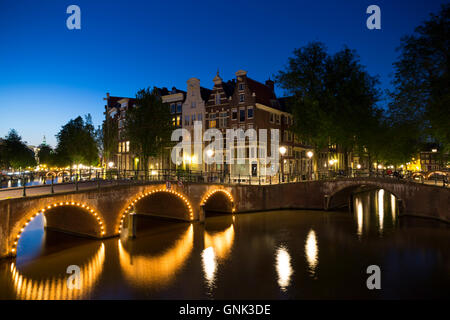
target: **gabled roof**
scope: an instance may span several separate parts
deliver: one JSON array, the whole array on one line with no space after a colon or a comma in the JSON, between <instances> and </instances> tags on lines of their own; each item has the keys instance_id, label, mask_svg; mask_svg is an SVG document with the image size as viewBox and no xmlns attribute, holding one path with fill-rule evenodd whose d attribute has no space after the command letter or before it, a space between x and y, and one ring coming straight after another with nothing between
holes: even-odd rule
<instances>
[{"instance_id":1,"label":"gabled roof","mask_svg":"<svg viewBox=\"0 0 450 320\"><path fill-rule=\"evenodd\" d=\"M275 94L272 90L272 89L261 83L248 77L247 78L247 84L249 88L252 93L254 92L255 93L256 103L259 103L273 108L280 109L281 109L278 101Z\"/></svg>"},{"instance_id":2,"label":"gabled roof","mask_svg":"<svg viewBox=\"0 0 450 320\"><path fill-rule=\"evenodd\" d=\"M234 79L226 82L222 82L222 86L227 98L233 95L236 84L235 80Z\"/></svg>"},{"instance_id":3,"label":"gabled roof","mask_svg":"<svg viewBox=\"0 0 450 320\"><path fill-rule=\"evenodd\" d=\"M200 87L200 91L201 97L203 101L208 101L209 99L210 94L211 96L212 90L202 87Z\"/></svg>"}]
</instances>

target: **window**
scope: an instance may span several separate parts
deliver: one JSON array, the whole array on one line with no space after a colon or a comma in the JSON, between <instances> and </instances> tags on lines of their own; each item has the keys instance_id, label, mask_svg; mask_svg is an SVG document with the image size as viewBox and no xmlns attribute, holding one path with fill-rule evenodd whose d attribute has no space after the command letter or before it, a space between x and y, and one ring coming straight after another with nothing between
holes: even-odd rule
<instances>
[{"instance_id":1,"label":"window","mask_svg":"<svg viewBox=\"0 0 450 320\"><path fill-rule=\"evenodd\" d=\"M187 114L187 116L185 116L185 123L184 124L188 126L190 123L190 118Z\"/></svg>"},{"instance_id":2,"label":"window","mask_svg":"<svg viewBox=\"0 0 450 320\"><path fill-rule=\"evenodd\" d=\"M118 152L121 153L122 151L122 144L123 143L119 142L118 147Z\"/></svg>"},{"instance_id":3,"label":"window","mask_svg":"<svg viewBox=\"0 0 450 320\"><path fill-rule=\"evenodd\" d=\"M243 91L244 89L244 85L245 84L241 83L239 85L239 91Z\"/></svg>"},{"instance_id":4,"label":"window","mask_svg":"<svg viewBox=\"0 0 450 320\"><path fill-rule=\"evenodd\" d=\"M178 125L176 123L176 117L172 117L172 125L174 126Z\"/></svg>"},{"instance_id":5,"label":"window","mask_svg":"<svg viewBox=\"0 0 450 320\"><path fill-rule=\"evenodd\" d=\"M249 119L253 118L253 108L248 108L247 113L247 118Z\"/></svg>"},{"instance_id":6,"label":"window","mask_svg":"<svg viewBox=\"0 0 450 320\"><path fill-rule=\"evenodd\" d=\"M170 104L170 107L171 113L175 113L176 107L175 108L175 103L171 103L173 104Z\"/></svg>"},{"instance_id":7,"label":"window","mask_svg":"<svg viewBox=\"0 0 450 320\"><path fill-rule=\"evenodd\" d=\"M127 141L126 144L126 152L129 152L130 150L130 141Z\"/></svg>"},{"instance_id":8,"label":"window","mask_svg":"<svg viewBox=\"0 0 450 320\"><path fill-rule=\"evenodd\" d=\"M177 126L181 126L181 117L182 116L178 115L176 120L176 124Z\"/></svg>"},{"instance_id":9,"label":"window","mask_svg":"<svg viewBox=\"0 0 450 320\"><path fill-rule=\"evenodd\" d=\"M232 120L237 120L237 109L232 109Z\"/></svg>"},{"instance_id":10,"label":"window","mask_svg":"<svg viewBox=\"0 0 450 320\"><path fill-rule=\"evenodd\" d=\"M182 111L182 103L180 102L177 103L177 108L176 112L179 113L183 112Z\"/></svg>"},{"instance_id":11,"label":"window","mask_svg":"<svg viewBox=\"0 0 450 320\"><path fill-rule=\"evenodd\" d=\"M241 109L239 113L240 114L239 119L240 122L244 122L245 120L245 109Z\"/></svg>"},{"instance_id":12,"label":"window","mask_svg":"<svg viewBox=\"0 0 450 320\"><path fill-rule=\"evenodd\" d=\"M240 94L239 97L239 102L244 102L245 98L245 95L244 94Z\"/></svg>"},{"instance_id":13,"label":"window","mask_svg":"<svg viewBox=\"0 0 450 320\"><path fill-rule=\"evenodd\" d=\"M210 120L209 123L210 124L209 127L212 128L216 128L217 124L216 120Z\"/></svg>"},{"instance_id":14,"label":"window","mask_svg":"<svg viewBox=\"0 0 450 320\"><path fill-rule=\"evenodd\" d=\"M191 117L192 121L192 125L194 125L194 121L196 120L196 115L194 114L192 114L192 119Z\"/></svg>"},{"instance_id":15,"label":"window","mask_svg":"<svg viewBox=\"0 0 450 320\"><path fill-rule=\"evenodd\" d=\"M221 102L221 96L218 92L218 94L216 94L216 105L219 105Z\"/></svg>"},{"instance_id":16,"label":"window","mask_svg":"<svg viewBox=\"0 0 450 320\"><path fill-rule=\"evenodd\" d=\"M196 102L192 102L191 104L191 108L195 108L196 106Z\"/></svg>"},{"instance_id":17,"label":"window","mask_svg":"<svg viewBox=\"0 0 450 320\"><path fill-rule=\"evenodd\" d=\"M280 115L276 115L276 124L280 124Z\"/></svg>"},{"instance_id":18,"label":"window","mask_svg":"<svg viewBox=\"0 0 450 320\"><path fill-rule=\"evenodd\" d=\"M273 123L274 123L274 114L272 113L270 113L270 122Z\"/></svg>"},{"instance_id":19,"label":"window","mask_svg":"<svg viewBox=\"0 0 450 320\"><path fill-rule=\"evenodd\" d=\"M199 121L202 121L202 115L200 112L197 117L198 122Z\"/></svg>"}]
</instances>

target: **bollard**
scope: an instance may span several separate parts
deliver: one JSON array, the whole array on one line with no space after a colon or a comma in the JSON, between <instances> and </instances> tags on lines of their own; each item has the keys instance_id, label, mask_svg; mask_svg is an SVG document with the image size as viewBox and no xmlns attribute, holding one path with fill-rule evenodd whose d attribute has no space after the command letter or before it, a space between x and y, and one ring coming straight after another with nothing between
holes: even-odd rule
<instances>
[{"instance_id":1,"label":"bollard","mask_svg":"<svg viewBox=\"0 0 450 320\"><path fill-rule=\"evenodd\" d=\"M51 193L54 194L54 178L52 175L51 186Z\"/></svg>"},{"instance_id":2,"label":"bollard","mask_svg":"<svg viewBox=\"0 0 450 320\"><path fill-rule=\"evenodd\" d=\"M26 187L24 183L23 190L23 197L26 197Z\"/></svg>"}]
</instances>

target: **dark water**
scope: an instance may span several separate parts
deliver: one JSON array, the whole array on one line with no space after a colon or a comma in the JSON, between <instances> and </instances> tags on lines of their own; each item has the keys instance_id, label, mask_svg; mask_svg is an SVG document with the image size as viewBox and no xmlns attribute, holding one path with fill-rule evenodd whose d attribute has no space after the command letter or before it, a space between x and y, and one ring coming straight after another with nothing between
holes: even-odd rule
<instances>
[{"instance_id":1,"label":"dark water","mask_svg":"<svg viewBox=\"0 0 450 320\"><path fill-rule=\"evenodd\" d=\"M0 262L0 299L249 299L354 299L449 298L450 278L449 226L438 222L415 218L397 217L395 198L383 190L358 195L354 201L354 212L290 211L278 211L208 217L205 224L174 223L139 216L137 238L132 240L114 238L101 241L88 240L43 230L39 220L28 226L19 243L18 256L15 260ZM366 272L368 265L378 265L381 270L381 290L367 290L366 281L369 276ZM81 289L67 289L68 265L78 265L81 269Z\"/></svg>"}]
</instances>

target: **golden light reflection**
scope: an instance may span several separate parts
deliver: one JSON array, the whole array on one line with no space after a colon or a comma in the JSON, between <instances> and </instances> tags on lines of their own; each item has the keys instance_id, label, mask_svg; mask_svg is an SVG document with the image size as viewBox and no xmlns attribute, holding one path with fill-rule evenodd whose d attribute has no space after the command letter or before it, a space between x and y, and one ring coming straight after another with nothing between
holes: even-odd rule
<instances>
[{"instance_id":1,"label":"golden light reflection","mask_svg":"<svg viewBox=\"0 0 450 320\"><path fill-rule=\"evenodd\" d=\"M16 299L29 300L65 300L82 299L89 297L90 293L102 272L105 258L105 245L102 243L95 256L84 265L80 266L81 284L81 289L69 289L67 285L67 280L70 275L66 274L50 278L39 280L24 276L18 271L14 262L10 266L11 277L16 294Z\"/></svg>"},{"instance_id":2,"label":"golden light reflection","mask_svg":"<svg viewBox=\"0 0 450 320\"><path fill-rule=\"evenodd\" d=\"M363 231L363 205L360 199L358 198L356 198L356 202L357 218L357 232L358 236L361 236Z\"/></svg>"},{"instance_id":3,"label":"golden light reflection","mask_svg":"<svg viewBox=\"0 0 450 320\"><path fill-rule=\"evenodd\" d=\"M290 279L293 271L291 264L291 259L290 255L288 251L284 246L280 246L277 250L276 255L276 268L278 276L278 283L282 291L286 291L286 290L290 283Z\"/></svg>"},{"instance_id":4,"label":"golden light reflection","mask_svg":"<svg viewBox=\"0 0 450 320\"><path fill-rule=\"evenodd\" d=\"M378 191L378 209L379 225L379 229L381 233L383 231L384 215L384 191L385 190L381 189L379 190Z\"/></svg>"},{"instance_id":5,"label":"golden light reflection","mask_svg":"<svg viewBox=\"0 0 450 320\"><path fill-rule=\"evenodd\" d=\"M396 200L395 196L391 194L391 209L392 219L393 223L395 223L396 217Z\"/></svg>"},{"instance_id":6,"label":"golden light reflection","mask_svg":"<svg viewBox=\"0 0 450 320\"><path fill-rule=\"evenodd\" d=\"M312 228L308 234L305 244L305 255L309 266L309 270L311 274L311 275L315 275L315 270L317 266L318 262L318 247L316 234Z\"/></svg>"},{"instance_id":7,"label":"golden light reflection","mask_svg":"<svg viewBox=\"0 0 450 320\"><path fill-rule=\"evenodd\" d=\"M184 234L176 241L174 245L161 254L156 256L146 256L142 255L132 256L123 248L120 238L118 241L118 245L120 265L123 272L128 281L139 286L146 285L157 285L162 286L166 285L172 281L177 271L183 267L193 248L193 225L190 225Z\"/></svg>"},{"instance_id":8,"label":"golden light reflection","mask_svg":"<svg viewBox=\"0 0 450 320\"><path fill-rule=\"evenodd\" d=\"M211 233L205 231L204 240L204 244L205 248L212 247L217 255L219 259L225 259L229 254L234 241L234 237L235 233L233 223L227 229L221 232Z\"/></svg>"},{"instance_id":9,"label":"golden light reflection","mask_svg":"<svg viewBox=\"0 0 450 320\"><path fill-rule=\"evenodd\" d=\"M214 284L215 280L215 276L217 269L217 260L214 248L212 247L208 247L202 251L202 260L203 268L205 276L205 279L209 288L212 288Z\"/></svg>"},{"instance_id":10,"label":"golden light reflection","mask_svg":"<svg viewBox=\"0 0 450 320\"><path fill-rule=\"evenodd\" d=\"M202 260L205 277L206 282L209 288L213 287L215 280L215 276L217 269L218 259L226 259L229 255L234 241L235 233L233 223L227 229L221 232L217 232L211 233L206 231L204 234L204 246L205 248L202 253Z\"/></svg>"}]
</instances>

